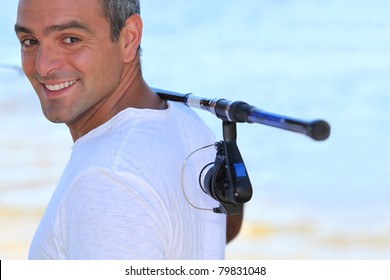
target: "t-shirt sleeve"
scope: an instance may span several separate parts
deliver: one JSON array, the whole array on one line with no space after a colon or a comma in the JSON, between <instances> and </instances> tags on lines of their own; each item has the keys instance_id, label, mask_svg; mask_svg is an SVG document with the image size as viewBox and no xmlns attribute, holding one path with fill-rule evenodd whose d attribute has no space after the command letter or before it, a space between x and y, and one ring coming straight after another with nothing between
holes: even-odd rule
<instances>
[{"instance_id":1,"label":"t-shirt sleeve","mask_svg":"<svg viewBox=\"0 0 390 280\"><path fill-rule=\"evenodd\" d=\"M169 246L170 222L163 202L153 188L140 178L132 174L118 174L111 170L91 168L83 173L75 179L69 192L61 205L58 218L58 233L67 251L65 253L69 259L129 259L165 259Z\"/></svg>"}]
</instances>

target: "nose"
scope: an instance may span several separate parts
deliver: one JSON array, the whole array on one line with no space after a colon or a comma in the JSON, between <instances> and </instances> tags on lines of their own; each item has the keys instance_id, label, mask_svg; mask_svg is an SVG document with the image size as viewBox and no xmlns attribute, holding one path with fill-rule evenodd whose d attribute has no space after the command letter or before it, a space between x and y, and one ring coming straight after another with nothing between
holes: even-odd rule
<instances>
[{"instance_id":1,"label":"nose","mask_svg":"<svg viewBox=\"0 0 390 280\"><path fill-rule=\"evenodd\" d=\"M60 68L61 64L60 56L58 50L53 46L48 45L40 44L38 52L36 58L35 67L37 72L40 76L44 78L48 76Z\"/></svg>"}]
</instances>

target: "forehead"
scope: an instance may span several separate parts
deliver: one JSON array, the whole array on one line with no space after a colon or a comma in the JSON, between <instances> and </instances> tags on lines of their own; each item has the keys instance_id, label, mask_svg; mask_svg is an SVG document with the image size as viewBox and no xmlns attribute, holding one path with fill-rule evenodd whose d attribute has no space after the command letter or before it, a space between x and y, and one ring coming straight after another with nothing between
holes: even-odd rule
<instances>
[{"instance_id":1,"label":"forehead","mask_svg":"<svg viewBox=\"0 0 390 280\"><path fill-rule=\"evenodd\" d=\"M60 23L66 21L74 20L81 21L88 23L89 21L91 25L99 22L98 18L102 19L101 12L100 0L19 0L16 24L28 27L42 27Z\"/></svg>"}]
</instances>

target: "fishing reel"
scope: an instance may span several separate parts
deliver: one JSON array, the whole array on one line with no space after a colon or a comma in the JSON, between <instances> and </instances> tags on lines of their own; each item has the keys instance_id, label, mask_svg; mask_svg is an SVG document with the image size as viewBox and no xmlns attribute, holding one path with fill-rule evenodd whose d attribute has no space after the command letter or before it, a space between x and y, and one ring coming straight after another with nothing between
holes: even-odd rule
<instances>
[{"instance_id":1,"label":"fishing reel","mask_svg":"<svg viewBox=\"0 0 390 280\"><path fill-rule=\"evenodd\" d=\"M236 142L237 134L236 123L225 121L223 123L223 136L224 140L215 144L216 152L216 157L214 162L205 166L201 172L199 178L199 183L203 191L211 197L219 202L220 206L212 210L216 213L222 213L228 215L237 215L242 213L243 209L243 204L249 201L252 196L252 186L247 171Z\"/></svg>"}]
</instances>

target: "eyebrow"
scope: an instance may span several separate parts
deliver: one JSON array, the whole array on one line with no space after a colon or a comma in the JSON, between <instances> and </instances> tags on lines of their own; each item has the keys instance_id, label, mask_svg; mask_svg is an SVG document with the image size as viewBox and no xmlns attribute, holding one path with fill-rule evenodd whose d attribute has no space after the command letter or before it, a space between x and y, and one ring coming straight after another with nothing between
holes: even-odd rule
<instances>
[{"instance_id":1,"label":"eyebrow","mask_svg":"<svg viewBox=\"0 0 390 280\"><path fill-rule=\"evenodd\" d=\"M20 33L33 34L33 32L29 29L20 25L16 24L15 23L14 29L17 34Z\"/></svg>"},{"instance_id":2,"label":"eyebrow","mask_svg":"<svg viewBox=\"0 0 390 280\"><path fill-rule=\"evenodd\" d=\"M65 23L56 25L52 25L45 28L44 31L44 35L48 35L55 32L63 31L69 29L78 29L83 30L90 34L92 34L93 33L91 29L86 25L77 21L72 21ZM16 23L14 28L16 33L24 33L32 35L34 32L28 28L25 27L18 24L17 25Z\"/></svg>"}]
</instances>

